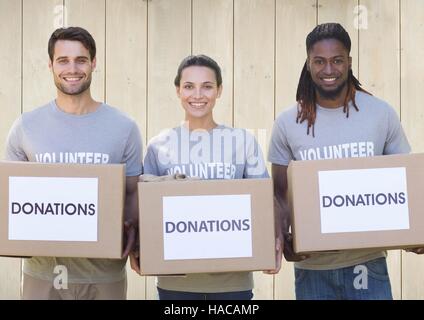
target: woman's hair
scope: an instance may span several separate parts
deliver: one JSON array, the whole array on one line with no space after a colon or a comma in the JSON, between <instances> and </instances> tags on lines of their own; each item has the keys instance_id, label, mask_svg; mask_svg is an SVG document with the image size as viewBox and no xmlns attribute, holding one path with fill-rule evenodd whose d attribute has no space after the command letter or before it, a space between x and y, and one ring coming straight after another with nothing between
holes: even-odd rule
<instances>
[{"instance_id":1,"label":"woman's hair","mask_svg":"<svg viewBox=\"0 0 424 320\"><path fill-rule=\"evenodd\" d=\"M215 74L216 78L217 86L221 86L222 80L221 70L219 66L216 61L209 57L205 55L191 55L183 59L178 68L176 77L175 78L174 83L176 87L180 86L182 71L186 68L192 66L202 66L207 67L213 70Z\"/></svg>"}]
</instances>

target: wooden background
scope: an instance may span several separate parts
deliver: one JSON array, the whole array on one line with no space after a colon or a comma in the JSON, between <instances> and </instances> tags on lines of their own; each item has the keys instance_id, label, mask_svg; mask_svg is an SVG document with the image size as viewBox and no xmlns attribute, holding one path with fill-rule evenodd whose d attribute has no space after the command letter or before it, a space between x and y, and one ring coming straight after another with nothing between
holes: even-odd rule
<instances>
[{"instance_id":1,"label":"wooden background","mask_svg":"<svg viewBox=\"0 0 424 320\"><path fill-rule=\"evenodd\" d=\"M421 103L424 99L424 23L424 1L420 0L0 0L0 40L0 104L1 110L0 133L0 148L3 149L7 133L13 121L22 113L44 104L55 97L55 88L48 67L47 42L52 31L59 26L83 26L92 33L97 43L98 66L93 78L92 91L94 97L122 109L136 119L143 135L144 143L162 129L177 125L183 119L183 113L175 94L173 81L179 61L189 54L205 53L215 58L222 67L224 91L216 106L215 115L219 122L254 130L265 152L274 118L283 110L293 103L298 79L305 57L305 39L308 32L318 23L335 21L343 24L352 38L353 69L366 89L393 105L397 110L415 152L424 152L424 109ZM400 251L391 251L389 261L393 291L395 299L424 299L424 257ZM293 265L285 262L279 275L273 276L256 273L255 299L294 299ZM0 258L0 299L15 299L20 297L20 259ZM129 299L156 299L155 278L138 276L129 270Z\"/></svg>"}]
</instances>

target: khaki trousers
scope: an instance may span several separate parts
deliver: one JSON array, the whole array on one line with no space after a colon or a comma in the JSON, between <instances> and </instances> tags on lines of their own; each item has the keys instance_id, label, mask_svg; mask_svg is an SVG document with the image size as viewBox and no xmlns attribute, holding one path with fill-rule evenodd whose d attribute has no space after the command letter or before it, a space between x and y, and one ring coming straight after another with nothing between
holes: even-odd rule
<instances>
[{"instance_id":1,"label":"khaki trousers","mask_svg":"<svg viewBox=\"0 0 424 320\"><path fill-rule=\"evenodd\" d=\"M25 300L126 300L127 282L126 278L123 280L117 282L107 283L95 283L91 284L87 283L73 284L68 284L68 289L56 289L53 285L53 281L42 280L32 277L24 273L22 299Z\"/></svg>"}]
</instances>

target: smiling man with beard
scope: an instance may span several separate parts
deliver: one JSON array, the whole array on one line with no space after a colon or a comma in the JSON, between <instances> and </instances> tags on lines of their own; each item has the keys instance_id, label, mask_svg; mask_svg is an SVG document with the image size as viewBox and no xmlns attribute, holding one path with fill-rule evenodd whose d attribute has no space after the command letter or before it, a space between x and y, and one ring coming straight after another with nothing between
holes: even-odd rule
<instances>
[{"instance_id":1,"label":"smiling man with beard","mask_svg":"<svg viewBox=\"0 0 424 320\"><path fill-rule=\"evenodd\" d=\"M350 52L351 42L349 35L341 25L336 23L326 23L317 26L309 33L306 40L307 58L300 76L296 96L297 104L278 116L274 125L268 158L272 165L272 172L279 219L277 221L284 238L284 255L287 261L295 261L295 287L297 299L392 299L390 280L387 272L386 253L380 250L358 250L311 254L310 256L299 256L294 253L290 231L290 220L287 202L287 167L290 161L372 156L405 153L410 152L410 147L397 115L393 108L383 101L366 92L352 73ZM367 287L355 288L354 281L358 274L354 269L357 265L365 265L367 272Z\"/></svg>"},{"instance_id":2,"label":"smiling man with beard","mask_svg":"<svg viewBox=\"0 0 424 320\"><path fill-rule=\"evenodd\" d=\"M142 172L142 148L139 130L135 122L116 109L106 104L93 100L90 91L92 74L96 66L96 46L94 40L87 30L78 27L58 28L51 36L48 44L49 64L57 90L57 98L46 105L20 116L10 131L7 143L6 159L17 161L50 162L93 164L126 163L125 240L124 259L103 259L44 257L33 257L24 261L23 292L23 299L126 299L126 277L125 264L129 251L133 249L138 225L137 194L137 185L138 177ZM66 267L68 278L63 280L68 286L56 288L53 281L57 275L54 271L57 266Z\"/></svg>"}]
</instances>

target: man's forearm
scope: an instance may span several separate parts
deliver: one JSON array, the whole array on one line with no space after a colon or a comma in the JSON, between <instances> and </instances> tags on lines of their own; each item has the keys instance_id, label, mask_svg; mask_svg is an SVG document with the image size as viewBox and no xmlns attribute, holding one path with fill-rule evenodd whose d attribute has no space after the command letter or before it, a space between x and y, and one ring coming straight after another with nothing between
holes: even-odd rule
<instances>
[{"instance_id":1,"label":"man's forearm","mask_svg":"<svg viewBox=\"0 0 424 320\"><path fill-rule=\"evenodd\" d=\"M137 224L138 222L138 197L136 189L126 193L125 205L124 216L124 220L129 222L133 224Z\"/></svg>"},{"instance_id":2,"label":"man's forearm","mask_svg":"<svg viewBox=\"0 0 424 320\"><path fill-rule=\"evenodd\" d=\"M285 234L289 232L289 230L291 223L289 206L285 197L277 194L274 198L274 205L276 224L276 229L281 233Z\"/></svg>"}]
</instances>

